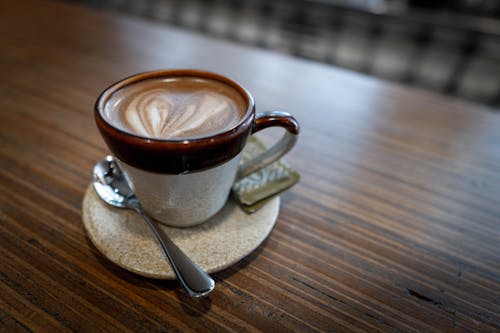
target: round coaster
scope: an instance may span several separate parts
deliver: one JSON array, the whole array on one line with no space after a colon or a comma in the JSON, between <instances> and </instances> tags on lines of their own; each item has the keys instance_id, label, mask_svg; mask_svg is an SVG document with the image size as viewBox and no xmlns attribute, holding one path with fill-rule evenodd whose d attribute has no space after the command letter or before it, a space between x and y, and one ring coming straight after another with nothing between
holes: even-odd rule
<instances>
[{"instance_id":1,"label":"round coaster","mask_svg":"<svg viewBox=\"0 0 500 333\"><path fill-rule=\"evenodd\" d=\"M256 212L250 215L241 210L234 201L230 199L222 210L211 219L198 226L186 228L176 228L159 224L168 236L195 262L208 273L213 273L227 268L249 254L265 240L275 224L278 214L280 202L279 197L275 197ZM97 195L90 184L85 194L82 206L82 220L88 236L99 251L111 261L125 269L146 277L160 279L175 279L175 276L159 244L147 225L138 214L131 210L112 207L104 203Z\"/></svg>"}]
</instances>

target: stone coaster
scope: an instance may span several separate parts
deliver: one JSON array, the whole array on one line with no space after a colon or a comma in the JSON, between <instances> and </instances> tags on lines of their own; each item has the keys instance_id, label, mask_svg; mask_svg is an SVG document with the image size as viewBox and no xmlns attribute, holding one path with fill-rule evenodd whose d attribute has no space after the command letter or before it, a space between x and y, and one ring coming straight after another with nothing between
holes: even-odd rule
<instances>
[{"instance_id":1,"label":"stone coaster","mask_svg":"<svg viewBox=\"0 0 500 333\"><path fill-rule=\"evenodd\" d=\"M275 223L279 212L280 198L275 196L261 208L253 214L246 214L231 198L220 212L208 221L198 226L187 228L176 228L159 224L168 236L195 262L208 273L213 273L224 269L234 264L249 254L265 240L271 231ZM88 236L99 251L110 260L119 266L130 271L149 278L164 279L176 279L174 274L156 239L145 222L134 211L112 207L102 202L91 185L87 188L82 205L82 217L84 226Z\"/></svg>"}]
</instances>

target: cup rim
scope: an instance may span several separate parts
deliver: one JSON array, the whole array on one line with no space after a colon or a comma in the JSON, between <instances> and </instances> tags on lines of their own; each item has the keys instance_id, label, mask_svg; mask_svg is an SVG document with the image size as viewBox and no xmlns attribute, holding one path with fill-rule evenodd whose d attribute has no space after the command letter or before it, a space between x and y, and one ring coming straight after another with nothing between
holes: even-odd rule
<instances>
[{"instance_id":1,"label":"cup rim","mask_svg":"<svg viewBox=\"0 0 500 333\"><path fill-rule=\"evenodd\" d=\"M238 131L238 129L245 126L254 113L255 107L254 99L249 91L236 81L217 73L205 70L197 69L167 69L163 70L155 70L138 73L119 80L111 84L101 92L96 101L94 108L95 116L101 120L110 129L123 135L151 143L156 142L160 143L183 144L195 143L210 140L217 140L217 138L226 136ZM247 108L244 115L235 125L228 129L213 134L189 138L157 138L144 136L124 130L114 125L105 118L102 113L106 103L114 93L123 88L132 84L149 79L165 77L180 77L182 76L206 78L218 81L231 86L238 91L245 100L247 104Z\"/></svg>"}]
</instances>

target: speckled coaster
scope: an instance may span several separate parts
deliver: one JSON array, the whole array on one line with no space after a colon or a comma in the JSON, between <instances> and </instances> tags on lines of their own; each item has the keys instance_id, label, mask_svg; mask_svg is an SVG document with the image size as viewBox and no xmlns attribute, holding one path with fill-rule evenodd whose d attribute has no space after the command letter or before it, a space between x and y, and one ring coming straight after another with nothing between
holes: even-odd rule
<instances>
[{"instance_id":1,"label":"speckled coaster","mask_svg":"<svg viewBox=\"0 0 500 333\"><path fill-rule=\"evenodd\" d=\"M267 238L275 223L278 215L280 202L279 197L274 197L261 208L253 214L246 214L231 198L220 212L208 221L198 226L187 228L174 228L159 224L165 232L192 260L210 274L224 269L232 265L253 251ZM111 207L100 200L90 184L85 194L82 206L82 220L88 236L99 251L111 261L125 269L146 277L161 279L175 279L174 274L157 241L145 222L134 211Z\"/></svg>"}]
</instances>

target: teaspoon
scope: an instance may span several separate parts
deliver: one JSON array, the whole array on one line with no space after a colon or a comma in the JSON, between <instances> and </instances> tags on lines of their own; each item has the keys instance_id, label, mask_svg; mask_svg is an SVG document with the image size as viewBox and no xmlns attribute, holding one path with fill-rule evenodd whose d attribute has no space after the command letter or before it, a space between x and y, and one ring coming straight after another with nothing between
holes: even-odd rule
<instances>
[{"instance_id":1,"label":"teaspoon","mask_svg":"<svg viewBox=\"0 0 500 333\"><path fill-rule=\"evenodd\" d=\"M94 165L93 173L94 177L93 186L96 192L101 199L109 205L121 208L126 208L134 210L145 220L160 244L162 249L168 260L179 282L189 295L193 297L200 297L208 295L215 288L215 282L211 277L183 253L163 231L145 212L115 159L111 155L105 158Z\"/></svg>"}]
</instances>

